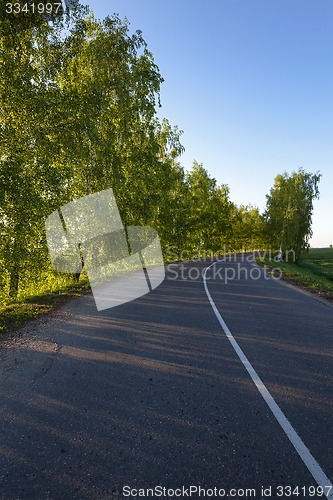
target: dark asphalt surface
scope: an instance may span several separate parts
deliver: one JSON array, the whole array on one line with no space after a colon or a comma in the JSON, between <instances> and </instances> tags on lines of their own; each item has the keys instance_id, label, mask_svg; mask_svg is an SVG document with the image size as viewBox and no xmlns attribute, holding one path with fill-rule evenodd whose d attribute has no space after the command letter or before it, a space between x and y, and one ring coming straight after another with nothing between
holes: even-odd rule
<instances>
[{"instance_id":1,"label":"dark asphalt surface","mask_svg":"<svg viewBox=\"0 0 333 500\"><path fill-rule=\"evenodd\" d=\"M123 495L125 485L135 488L153 488L158 485L172 489L194 486L227 490L225 498L289 498L294 499L325 498L308 488L317 485L254 385L223 332L206 297L202 280L202 273L211 261L171 265L164 283L148 295L130 303L98 313L91 295L76 299L48 317L35 322L10 341L0 341L0 498L5 500L90 499L137 498ZM222 270L219 275L211 269L207 274L209 290L222 316L244 352L282 410L331 481L333 476L332 457L332 364L333 307L275 280L258 277L251 262L219 262L214 268ZM236 279L226 282L226 268L235 270ZM261 494L261 487L272 488L270 496ZM289 494L288 486L297 487L299 494ZM171 494L160 497L156 494L148 498L172 498ZM237 278L239 264L243 270Z\"/></svg>"}]
</instances>

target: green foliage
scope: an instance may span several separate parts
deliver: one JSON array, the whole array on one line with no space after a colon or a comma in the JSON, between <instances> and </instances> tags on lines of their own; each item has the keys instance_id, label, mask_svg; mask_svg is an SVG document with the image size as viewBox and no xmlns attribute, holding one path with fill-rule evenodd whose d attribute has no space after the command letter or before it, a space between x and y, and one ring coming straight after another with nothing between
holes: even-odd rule
<instances>
[{"instance_id":1,"label":"green foliage","mask_svg":"<svg viewBox=\"0 0 333 500\"><path fill-rule=\"evenodd\" d=\"M122 22L116 15L98 23L92 16L84 18L82 9L74 12L68 22L69 32L65 33L61 16L58 21L51 23L44 19L22 25L22 17L17 18L0 17L0 95L1 99L0 122L0 231L0 259L3 269L0 296L2 300L13 300L21 296L22 290L31 294L29 281L38 287L43 273L50 271L44 231L44 219L55 209L77 197L109 187L114 189L125 223L142 223L156 219L156 201L161 198L163 188L167 191L175 169L174 158L181 150L178 130L172 130L166 121L161 126L155 117L155 106L162 79L139 31L129 36L128 22Z\"/></svg>"},{"instance_id":2,"label":"green foliage","mask_svg":"<svg viewBox=\"0 0 333 500\"><path fill-rule=\"evenodd\" d=\"M280 244L281 234L289 246L293 240L292 228L299 227L303 247L308 234L311 221L308 216L318 179L302 172L293 176L292 185L286 175L280 177L270 196L265 221L257 208L251 205L238 207L230 201L227 184L218 185L201 164L194 162L192 170L186 174L178 160L184 150L181 142L182 131L170 125L167 119L158 120L156 110L160 103L160 89L163 79L140 31L130 32L128 20L122 21L116 14L99 22L81 5L71 11L63 12L51 19L44 16L8 16L0 5L0 303L9 305L41 293L48 293L73 284L73 277L53 272L49 261L44 226L46 217L55 210L76 198L108 188L113 188L124 225L149 225L158 230L165 257L186 252L188 258L199 253L217 253L226 250L245 250L264 248L266 226ZM34 308L23 308L28 316L33 314ZM305 213L307 225L298 224ZM286 209L288 215L281 218L280 212ZM296 204L286 204L286 200L297 200Z\"/></svg>"},{"instance_id":3,"label":"green foliage","mask_svg":"<svg viewBox=\"0 0 333 500\"><path fill-rule=\"evenodd\" d=\"M188 246L194 250L200 249L204 251L216 252L222 249L228 242L230 230L230 217L232 205L229 199L229 191L228 186L224 185L218 186L216 180L210 177L208 173L203 166L195 161L192 170L187 174L186 179L188 187L188 209L186 226Z\"/></svg>"},{"instance_id":4,"label":"green foliage","mask_svg":"<svg viewBox=\"0 0 333 500\"><path fill-rule=\"evenodd\" d=\"M313 200L319 197L318 185L320 180L320 174L313 174L305 172L302 168L297 172L293 172L290 176L286 173L278 175L275 179L274 186L267 197L267 205L265 214L265 218L267 225L268 238L273 248L281 248L284 253L292 249L295 252L296 260L299 258L301 251L309 247L309 240L312 234L311 228L313 207Z\"/></svg>"},{"instance_id":5,"label":"green foliage","mask_svg":"<svg viewBox=\"0 0 333 500\"><path fill-rule=\"evenodd\" d=\"M250 204L246 206L241 205L240 207L234 206L232 212L232 229L231 248L235 251L243 251L263 249L266 247L265 234L265 224L263 216L260 213L258 208Z\"/></svg>"}]
</instances>

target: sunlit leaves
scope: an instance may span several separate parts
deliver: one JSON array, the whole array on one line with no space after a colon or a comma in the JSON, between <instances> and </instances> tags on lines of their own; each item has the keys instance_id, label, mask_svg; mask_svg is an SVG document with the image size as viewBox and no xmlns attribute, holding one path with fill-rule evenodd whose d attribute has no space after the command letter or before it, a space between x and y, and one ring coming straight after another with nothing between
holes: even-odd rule
<instances>
[{"instance_id":1,"label":"sunlit leaves","mask_svg":"<svg viewBox=\"0 0 333 500\"><path fill-rule=\"evenodd\" d=\"M302 249L307 249L309 245L309 240L312 234L311 228L313 207L313 200L319 197L318 185L320 180L321 175L309 173L303 169L299 169L298 172L293 172L290 176L286 173L278 175L275 179L274 186L267 197L267 206L265 214L270 241L275 248L281 248L284 253L287 250L293 250L297 259Z\"/></svg>"}]
</instances>

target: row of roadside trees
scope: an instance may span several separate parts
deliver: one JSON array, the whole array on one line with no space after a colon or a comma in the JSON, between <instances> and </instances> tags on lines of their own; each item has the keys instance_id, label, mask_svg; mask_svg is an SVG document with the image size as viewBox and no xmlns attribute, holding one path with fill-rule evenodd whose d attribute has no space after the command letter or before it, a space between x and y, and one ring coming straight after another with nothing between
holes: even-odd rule
<instances>
[{"instance_id":1,"label":"row of roadside trees","mask_svg":"<svg viewBox=\"0 0 333 500\"><path fill-rule=\"evenodd\" d=\"M187 252L252 249L260 249L268 246L301 249L307 246L311 228L312 201L318 194L319 177L301 170L291 175L279 175L267 200L267 211L262 215L255 206L236 206L230 199L228 185L218 185L200 163L194 162L191 172L186 173L179 162L183 149L180 130L157 118L160 86L163 80L140 31L131 34L128 22L113 16L99 22L83 6L47 18L36 14L7 14L2 4L0 10L0 231L0 301L15 300L34 284L34 291L51 286L57 276L51 269L46 245L44 223L50 213L76 198L108 188L113 189L124 225L150 225L158 230L166 257Z\"/></svg>"}]
</instances>

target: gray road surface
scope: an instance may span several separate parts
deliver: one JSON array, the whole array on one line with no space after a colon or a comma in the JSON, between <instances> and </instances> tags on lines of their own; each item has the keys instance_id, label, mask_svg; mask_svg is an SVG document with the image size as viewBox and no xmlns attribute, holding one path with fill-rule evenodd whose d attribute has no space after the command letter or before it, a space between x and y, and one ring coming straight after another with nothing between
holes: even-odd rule
<instances>
[{"instance_id":1,"label":"gray road surface","mask_svg":"<svg viewBox=\"0 0 333 500\"><path fill-rule=\"evenodd\" d=\"M76 299L48 317L38 320L11 339L0 342L0 498L7 500L44 500L137 498L135 489L162 487L174 490L179 498L186 498L192 485L192 498L204 498L193 487L220 490L220 495L211 498L232 498L289 498L294 499L325 498L315 491L316 483L261 396L225 335L210 305L203 286L202 273L211 261L171 265L164 283L151 293L133 302L98 313L91 295ZM220 262L207 273L207 282L211 296L233 335L279 406L327 476L332 479L332 381L333 307L272 279L259 278L252 265L237 258L239 262ZM149 498L176 498L171 490L160 497L158 488Z\"/></svg>"}]
</instances>

